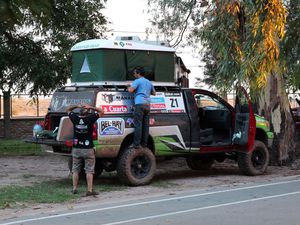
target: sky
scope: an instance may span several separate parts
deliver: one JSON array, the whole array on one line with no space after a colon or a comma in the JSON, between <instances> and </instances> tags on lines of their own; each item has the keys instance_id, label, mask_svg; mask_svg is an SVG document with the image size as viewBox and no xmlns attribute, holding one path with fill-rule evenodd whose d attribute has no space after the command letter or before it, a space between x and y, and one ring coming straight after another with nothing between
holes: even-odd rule
<instances>
[{"instance_id":1,"label":"sky","mask_svg":"<svg viewBox=\"0 0 300 225\"><path fill-rule=\"evenodd\" d=\"M147 0L129 0L125 1L115 0L108 0L106 4L106 9L104 12L109 21L112 23L109 27L114 30L114 36L135 35L140 36L141 39L145 39L145 27L150 26L149 19L149 15L146 13L147 9Z\"/></svg>"},{"instance_id":2,"label":"sky","mask_svg":"<svg viewBox=\"0 0 300 225\"><path fill-rule=\"evenodd\" d=\"M108 0L106 4L106 8L103 12L104 14L111 23L109 27L113 31L107 34L109 39L115 39L116 36L138 36L142 40L146 39L145 29L150 26L149 20L151 16L147 12L147 0L129 0L125 1L117 0ZM181 57L187 68L191 70L191 74L189 76L190 82L190 86L193 87L195 82L195 77L201 78L203 73L201 68L199 67L200 61L198 58L193 57L192 51L187 48L183 49L178 49L177 55ZM155 40L156 36L150 36L148 40Z\"/></svg>"}]
</instances>

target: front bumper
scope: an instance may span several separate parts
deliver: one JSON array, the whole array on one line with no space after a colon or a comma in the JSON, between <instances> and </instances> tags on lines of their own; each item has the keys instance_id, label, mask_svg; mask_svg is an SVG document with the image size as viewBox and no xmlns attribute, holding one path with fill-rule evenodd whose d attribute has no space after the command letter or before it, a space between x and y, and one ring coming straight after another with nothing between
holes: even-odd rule
<instances>
[{"instance_id":1,"label":"front bumper","mask_svg":"<svg viewBox=\"0 0 300 225\"><path fill-rule=\"evenodd\" d=\"M273 132L267 132L268 142L268 147L271 148L272 148L274 136Z\"/></svg>"}]
</instances>

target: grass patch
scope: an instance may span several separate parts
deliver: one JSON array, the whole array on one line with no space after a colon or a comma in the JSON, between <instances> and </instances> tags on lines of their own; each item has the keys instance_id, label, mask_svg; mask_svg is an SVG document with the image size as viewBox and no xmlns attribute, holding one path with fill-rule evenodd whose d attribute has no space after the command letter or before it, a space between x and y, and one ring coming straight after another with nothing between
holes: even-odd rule
<instances>
[{"instance_id":1,"label":"grass patch","mask_svg":"<svg viewBox=\"0 0 300 225\"><path fill-rule=\"evenodd\" d=\"M36 175L32 174L23 174L23 176L22 177L26 179L34 177L36 177Z\"/></svg>"},{"instance_id":2,"label":"grass patch","mask_svg":"<svg viewBox=\"0 0 300 225\"><path fill-rule=\"evenodd\" d=\"M163 188L168 188L172 187L179 186L178 184L169 182L167 181L156 181L150 184L150 185L154 187Z\"/></svg>"},{"instance_id":3,"label":"grass patch","mask_svg":"<svg viewBox=\"0 0 300 225\"><path fill-rule=\"evenodd\" d=\"M43 182L32 186L21 186L11 185L0 188L0 209L20 207L20 206L25 207L29 204L46 203L58 203L67 202L75 199L79 199L86 191L86 183L81 181L78 188L79 194L75 195L71 193L72 185L72 178L67 178L69 179L64 179L52 181ZM126 189L127 187L121 185L107 184L95 184L94 187L96 191L102 192L106 192L122 190Z\"/></svg>"},{"instance_id":4,"label":"grass patch","mask_svg":"<svg viewBox=\"0 0 300 225\"><path fill-rule=\"evenodd\" d=\"M10 139L8 140L0 140L0 155L4 156L5 155L13 155L37 155L42 153L41 146L36 144L29 143L25 143L25 142L21 140L16 140Z\"/></svg>"}]
</instances>

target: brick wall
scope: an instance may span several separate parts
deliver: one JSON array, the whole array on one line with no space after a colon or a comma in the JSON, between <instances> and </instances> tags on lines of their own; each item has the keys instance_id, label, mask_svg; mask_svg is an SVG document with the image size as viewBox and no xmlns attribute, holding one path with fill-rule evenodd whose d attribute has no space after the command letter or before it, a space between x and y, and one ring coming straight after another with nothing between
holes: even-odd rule
<instances>
[{"instance_id":1,"label":"brick wall","mask_svg":"<svg viewBox=\"0 0 300 225\"><path fill-rule=\"evenodd\" d=\"M33 118L17 118L11 119L11 138L16 139L22 139L26 137L32 136L33 127L36 123L41 122L45 119L42 117L35 117ZM2 119L0 119L0 138L3 138L4 136L4 120Z\"/></svg>"}]
</instances>

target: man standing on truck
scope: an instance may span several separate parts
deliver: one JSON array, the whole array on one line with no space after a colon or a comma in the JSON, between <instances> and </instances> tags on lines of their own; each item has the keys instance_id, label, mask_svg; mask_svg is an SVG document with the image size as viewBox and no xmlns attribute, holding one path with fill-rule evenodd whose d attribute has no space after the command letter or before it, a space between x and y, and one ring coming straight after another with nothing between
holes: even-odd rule
<instances>
[{"instance_id":1,"label":"man standing on truck","mask_svg":"<svg viewBox=\"0 0 300 225\"><path fill-rule=\"evenodd\" d=\"M71 121L72 121L74 129L74 133L72 155L73 162L72 164L73 188L72 193L77 195L78 191L77 189L79 178L79 174L84 163L85 169L87 184L87 191L86 196L92 196L100 194L93 190L93 179L95 164L95 154L93 140L93 126L96 121L103 113L102 109L91 106L86 104L87 105L76 105L67 107L67 112ZM79 115L76 114L72 111L77 108L80 108ZM94 110L96 113L89 113L90 110Z\"/></svg>"},{"instance_id":2,"label":"man standing on truck","mask_svg":"<svg viewBox=\"0 0 300 225\"><path fill-rule=\"evenodd\" d=\"M144 77L145 72L143 67L134 67L133 74L136 79L132 83L128 90L130 93L134 93L134 114L133 112L135 129L134 135L133 148L147 147L149 132L149 125L150 103L150 95L156 95L155 90L153 84L149 80Z\"/></svg>"}]
</instances>

